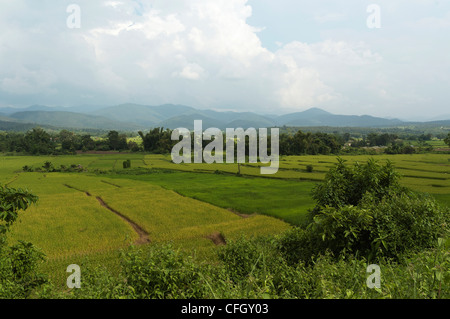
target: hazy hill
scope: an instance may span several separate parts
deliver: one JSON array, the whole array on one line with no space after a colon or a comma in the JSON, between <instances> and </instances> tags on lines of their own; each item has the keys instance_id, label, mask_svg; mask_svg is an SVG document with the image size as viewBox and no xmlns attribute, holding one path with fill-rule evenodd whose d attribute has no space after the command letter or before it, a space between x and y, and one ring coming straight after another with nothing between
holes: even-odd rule
<instances>
[{"instance_id":1,"label":"hazy hill","mask_svg":"<svg viewBox=\"0 0 450 319\"><path fill-rule=\"evenodd\" d=\"M9 117L23 122L34 123L42 125L48 125L60 127L83 128L87 128L119 130L135 130L143 127L135 123L129 123L117 121L114 121L104 117L71 112L53 111L52 112L46 111L27 111L25 112L20 112L9 115Z\"/></svg>"},{"instance_id":2,"label":"hazy hill","mask_svg":"<svg viewBox=\"0 0 450 319\"><path fill-rule=\"evenodd\" d=\"M156 127L161 127L173 129L183 127L193 130L194 120L202 120L204 129L211 127L216 127L222 129L229 128L248 127L260 128L277 126L296 127L357 127L366 128L370 127L421 126L448 126L449 121L419 122L404 122L397 119L389 119L365 115L361 116L333 114L318 108L312 108L302 112L298 112L282 115L262 115L251 112L239 112L208 110L200 110L189 106L169 104L154 106L134 104L130 103L106 107L98 106L78 106L67 108L36 105L21 109L13 108L0 108L0 120L5 122L34 123L38 125L50 125L54 127L88 129L129 131L146 130Z\"/></svg>"},{"instance_id":3,"label":"hazy hill","mask_svg":"<svg viewBox=\"0 0 450 319\"><path fill-rule=\"evenodd\" d=\"M118 121L124 121L131 122L139 124L143 126L153 126L159 122L165 119L165 117L163 117L155 110L147 106L132 104L123 104L121 105L113 106L97 110L89 114L100 116L113 120Z\"/></svg>"},{"instance_id":4,"label":"hazy hill","mask_svg":"<svg viewBox=\"0 0 450 319\"><path fill-rule=\"evenodd\" d=\"M194 120L202 120L202 126L203 130L210 128L220 128L222 129L226 127L225 123L217 119L206 116L198 112L193 112L193 113L172 117L159 123L158 126L166 128L174 129L182 127L190 130L194 130Z\"/></svg>"},{"instance_id":5,"label":"hazy hill","mask_svg":"<svg viewBox=\"0 0 450 319\"><path fill-rule=\"evenodd\" d=\"M371 127L399 125L402 121L394 119L387 119L365 115L361 116L351 115L336 115L318 108L312 108L302 112L288 114L275 118L276 124L280 126L333 126L337 127L346 126Z\"/></svg>"},{"instance_id":6,"label":"hazy hill","mask_svg":"<svg viewBox=\"0 0 450 319\"><path fill-rule=\"evenodd\" d=\"M193 127L193 120L202 120L204 127L215 127L223 129L227 127L267 127L275 125L274 121L266 117L250 112L222 112L211 110L198 110L189 106L168 104L157 106L149 106L133 104L121 104L123 105L112 106L92 112L92 114L100 115L114 120L132 122L151 127L155 126L173 129L181 127L189 128Z\"/></svg>"},{"instance_id":7,"label":"hazy hill","mask_svg":"<svg viewBox=\"0 0 450 319\"><path fill-rule=\"evenodd\" d=\"M158 106L145 106L133 104L125 104L98 110L93 114L105 116L111 119L137 123L141 125L146 125L151 127L156 126L174 129L180 127L184 127L188 128L193 126L193 119L203 120L208 123L213 123L207 127L228 128L243 127L245 128L252 127L256 128L278 126L333 126L338 127L345 126L374 127L398 125L403 122L399 120L380 118L366 115L362 116L348 115L336 115L317 108L313 108L305 111L288 114L271 118L251 112L223 112L211 110L199 110L186 106L169 104Z\"/></svg>"}]
</instances>

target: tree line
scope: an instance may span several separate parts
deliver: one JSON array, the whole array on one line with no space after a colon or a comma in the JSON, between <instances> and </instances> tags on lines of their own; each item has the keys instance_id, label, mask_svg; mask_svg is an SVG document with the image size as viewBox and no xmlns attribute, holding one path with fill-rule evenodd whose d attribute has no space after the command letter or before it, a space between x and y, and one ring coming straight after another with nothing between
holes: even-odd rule
<instances>
[{"instance_id":1,"label":"tree line","mask_svg":"<svg viewBox=\"0 0 450 319\"><path fill-rule=\"evenodd\" d=\"M154 128L146 132L139 131L138 134L142 140L141 144L131 141L127 141L127 135L114 130L107 133L103 138L95 139L89 134L79 134L66 130L62 130L58 133L49 133L40 128L35 128L25 133L8 133L0 134L0 152L13 152L33 155L66 154L75 153L79 151L128 151L137 152L141 151L160 154L166 154L170 153L174 145L180 141L176 140L174 142L171 138L173 130L161 128ZM323 154L337 154L342 147L343 143L335 135L324 133L304 133L299 131L294 134L282 133L280 136L280 154L284 155ZM207 140L203 140L203 148L211 142ZM246 143L246 148L248 151L249 141L247 136ZM268 137L268 146L270 147L271 139ZM225 133L223 136L225 145Z\"/></svg>"},{"instance_id":2,"label":"tree line","mask_svg":"<svg viewBox=\"0 0 450 319\"><path fill-rule=\"evenodd\" d=\"M50 133L41 128L34 128L25 133L10 132L0 133L0 152L6 153L10 152L33 155L53 155L74 154L78 151L84 152L89 151L115 151L146 152L160 154L166 154L170 153L174 145L180 141L171 139L172 130L158 127L145 132L139 131L137 135L141 138L142 144L132 140L128 140L129 135L112 130L98 138L86 133L78 134L64 129L59 132ZM284 132L280 134L279 145L280 155L298 155L339 154L345 151L346 153L376 146L384 147L384 152L390 154L409 154L417 152L416 148L404 142L397 134L387 133L370 133L362 138L353 138L350 133L339 133L305 132L299 130L295 132ZM425 143L431 139L431 134L421 134L413 138L424 146L427 152L433 149ZM450 145L450 132L444 141ZM203 140L203 148L211 142L207 140ZM247 155L249 141L247 136L246 143ZM268 147L272 139L268 138ZM223 133L224 145L226 137Z\"/></svg>"}]
</instances>

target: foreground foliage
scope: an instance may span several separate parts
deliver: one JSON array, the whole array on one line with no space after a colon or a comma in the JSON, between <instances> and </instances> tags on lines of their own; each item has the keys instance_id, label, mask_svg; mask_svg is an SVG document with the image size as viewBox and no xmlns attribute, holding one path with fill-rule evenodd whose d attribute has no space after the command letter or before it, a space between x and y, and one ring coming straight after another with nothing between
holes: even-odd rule
<instances>
[{"instance_id":1,"label":"foreground foliage","mask_svg":"<svg viewBox=\"0 0 450 319\"><path fill-rule=\"evenodd\" d=\"M37 202L38 198L34 195L25 190L11 188L4 186L0 186L0 298L24 298L29 297L34 288L39 287L46 282L45 276L37 272L38 263L44 260L44 254L30 243L21 241L13 245L9 245L6 239L6 235L13 223L17 221L19 210L25 210L32 204Z\"/></svg>"},{"instance_id":2,"label":"foreground foliage","mask_svg":"<svg viewBox=\"0 0 450 319\"><path fill-rule=\"evenodd\" d=\"M4 243L1 250L0 273L0 297L5 298L127 298L131 299L266 298L450 298L449 209L441 206L431 197L413 192L399 185L399 177L389 163L383 166L373 161L362 164L347 165L340 160L328 173L323 183L317 185L312 193L317 205L311 210L308 223L285 232L280 235L230 240L218 249L216 259L205 262L170 245L154 244L124 249L119 256L121 263L120 269L113 273L109 269L92 266L88 261L82 265L81 288L63 292L44 279L36 270L36 266L43 257L31 244L23 243L9 247ZM369 288L367 267L371 264L379 265L381 272L381 288ZM3 216L12 216L7 210L17 216L18 210L27 208L32 201L21 201L20 205L8 206L9 197L2 196ZM9 188L4 194L16 193Z\"/></svg>"}]
</instances>

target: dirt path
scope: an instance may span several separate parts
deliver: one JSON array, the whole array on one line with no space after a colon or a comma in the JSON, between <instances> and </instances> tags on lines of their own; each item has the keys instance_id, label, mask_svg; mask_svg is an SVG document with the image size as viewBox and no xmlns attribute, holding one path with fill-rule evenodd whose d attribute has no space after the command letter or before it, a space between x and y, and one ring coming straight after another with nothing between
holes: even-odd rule
<instances>
[{"instance_id":1,"label":"dirt path","mask_svg":"<svg viewBox=\"0 0 450 319\"><path fill-rule=\"evenodd\" d=\"M20 174L19 174L14 177L13 178L13 179L6 183L5 186L8 186L13 183L19 178Z\"/></svg>"},{"instance_id":2,"label":"dirt path","mask_svg":"<svg viewBox=\"0 0 450 319\"><path fill-rule=\"evenodd\" d=\"M90 197L92 195L88 192L77 188L76 187L65 184L63 184L65 187L76 190L80 192L82 192L86 194L86 195Z\"/></svg>"},{"instance_id":3,"label":"dirt path","mask_svg":"<svg viewBox=\"0 0 450 319\"><path fill-rule=\"evenodd\" d=\"M144 229L126 216L125 216L116 210L110 207L101 197L97 196L96 198L102 206L106 208L121 218L133 227L133 228L139 236L139 240L138 238L135 243L136 245L145 244L150 242L149 235Z\"/></svg>"},{"instance_id":4,"label":"dirt path","mask_svg":"<svg viewBox=\"0 0 450 319\"><path fill-rule=\"evenodd\" d=\"M122 186L106 181L102 180L100 181L102 182L109 185L119 188L122 188Z\"/></svg>"},{"instance_id":5,"label":"dirt path","mask_svg":"<svg viewBox=\"0 0 450 319\"><path fill-rule=\"evenodd\" d=\"M211 234L205 237L211 240L216 246L225 245L226 245L226 241L223 235L219 232L214 232L216 233Z\"/></svg>"},{"instance_id":6,"label":"dirt path","mask_svg":"<svg viewBox=\"0 0 450 319\"><path fill-rule=\"evenodd\" d=\"M255 213L253 214L244 214L237 211L231 208L228 208L228 212L229 211L240 217L246 219L244 218L249 218L253 216L254 215L255 215Z\"/></svg>"},{"instance_id":7,"label":"dirt path","mask_svg":"<svg viewBox=\"0 0 450 319\"><path fill-rule=\"evenodd\" d=\"M140 245L145 244L150 242L149 234L140 226L126 216L122 214L116 210L110 207L101 197L97 196L96 197L97 201L99 202L101 206L107 209L113 213L132 226L132 227L139 236L139 237L135 242L136 245ZM66 184L62 184L66 187L85 193L87 197L88 196L91 197L92 195L88 192Z\"/></svg>"}]
</instances>

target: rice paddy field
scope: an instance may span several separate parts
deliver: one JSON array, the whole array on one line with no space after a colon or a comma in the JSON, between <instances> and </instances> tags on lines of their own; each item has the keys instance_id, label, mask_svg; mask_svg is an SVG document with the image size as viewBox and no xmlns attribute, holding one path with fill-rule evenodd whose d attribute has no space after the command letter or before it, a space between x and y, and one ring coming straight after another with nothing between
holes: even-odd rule
<instances>
[{"instance_id":1,"label":"rice paddy field","mask_svg":"<svg viewBox=\"0 0 450 319\"><path fill-rule=\"evenodd\" d=\"M87 261L109 267L117 267L117 252L131 245L147 245L170 242L181 249L187 249L201 258L210 258L223 239L281 233L294 225L302 223L308 210L314 206L310 193L315 184L323 179L326 173L337 161L336 156L297 156L281 157L279 171L273 175L261 175L258 164L214 164L172 164L170 155L158 155L118 153L114 154L85 154L69 156L0 156L0 184L16 188L26 188L39 196L38 204L21 213L20 221L13 226L10 241L23 240L31 242L46 254L47 262L41 266L57 282L63 285L67 277L66 268L69 264L80 264ZM444 205L450 205L450 154L414 154L410 155L382 155L372 156L381 163L390 160L402 176L401 183L415 190L429 193ZM83 172L64 173L60 172L24 172L22 166L41 167L47 160L55 167L75 165L84 168ZM341 156L349 163L366 161L370 156ZM121 163L126 160L131 160L131 169L123 169ZM306 170L307 165L313 165L312 173ZM236 176L239 168L241 175Z\"/></svg>"}]
</instances>

